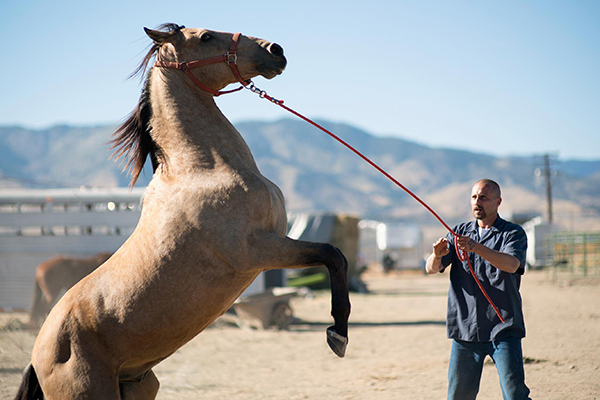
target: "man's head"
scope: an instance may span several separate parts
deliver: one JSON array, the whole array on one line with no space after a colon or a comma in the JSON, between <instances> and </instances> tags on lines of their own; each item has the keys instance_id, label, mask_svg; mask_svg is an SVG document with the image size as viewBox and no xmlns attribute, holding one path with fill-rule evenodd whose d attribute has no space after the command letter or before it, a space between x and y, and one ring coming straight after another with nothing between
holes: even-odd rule
<instances>
[{"instance_id":1,"label":"man's head","mask_svg":"<svg viewBox=\"0 0 600 400\"><path fill-rule=\"evenodd\" d=\"M482 179L473 186L471 196L471 204L474 217L479 221L479 226L491 226L497 218L498 213L498 209L502 201L500 187L496 182L488 179Z\"/></svg>"}]
</instances>

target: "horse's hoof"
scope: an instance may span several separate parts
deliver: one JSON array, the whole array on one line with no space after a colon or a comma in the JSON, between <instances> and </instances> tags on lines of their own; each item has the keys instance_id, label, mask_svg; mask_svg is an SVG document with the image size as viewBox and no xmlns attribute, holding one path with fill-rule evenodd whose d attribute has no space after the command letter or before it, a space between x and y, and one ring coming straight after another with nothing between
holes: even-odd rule
<instances>
[{"instance_id":1,"label":"horse's hoof","mask_svg":"<svg viewBox=\"0 0 600 400\"><path fill-rule=\"evenodd\" d=\"M348 338L343 336L339 334L335 331L333 325L327 329L327 342L332 350L338 357L342 358L344 357L348 341Z\"/></svg>"}]
</instances>

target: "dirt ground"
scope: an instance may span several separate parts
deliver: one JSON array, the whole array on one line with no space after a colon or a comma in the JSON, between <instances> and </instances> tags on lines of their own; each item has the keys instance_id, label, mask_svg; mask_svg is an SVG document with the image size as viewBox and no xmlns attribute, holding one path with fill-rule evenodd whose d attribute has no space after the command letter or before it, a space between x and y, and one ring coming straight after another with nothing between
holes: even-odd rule
<instances>
[{"instance_id":1,"label":"dirt ground","mask_svg":"<svg viewBox=\"0 0 600 400\"><path fill-rule=\"evenodd\" d=\"M397 273L386 276L371 270L364 277L371 293L351 295L353 310L350 321L350 341L346 357L340 360L327 347L324 330L331 323L329 316L330 298L327 292L313 292L312 296L292 299L290 303L298 322L285 331L240 328L231 323L235 318L221 318L212 326L154 369L161 383L160 400L212 399L245 400L270 399L445 399L447 385L446 374L451 342L445 336L445 319L447 275L425 276L420 273ZM572 279L562 277L555 281L545 271L530 271L524 277L522 286L527 332L527 337L523 342L527 383L533 399L557 400L600 399L600 278ZM28 362L36 333L20 329L26 316L21 314L0 314L0 399L12 399L20 379L20 373ZM488 359L484 368L479 399L502 399L494 366Z\"/></svg>"}]
</instances>

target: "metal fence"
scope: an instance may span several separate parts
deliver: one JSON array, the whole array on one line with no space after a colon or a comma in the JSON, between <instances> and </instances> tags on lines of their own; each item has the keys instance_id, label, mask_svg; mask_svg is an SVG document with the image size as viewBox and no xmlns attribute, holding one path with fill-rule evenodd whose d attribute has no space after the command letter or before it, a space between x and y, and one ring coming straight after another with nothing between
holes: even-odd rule
<instances>
[{"instance_id":1,"label":"metal fence","mask_svg":"<svg viewBox=\"0 0 600 400\"><path fill-rule=\"evenodd\" d=\"M560 232L546 236L546 253L548 257L546 264L551 267L555 277L561 272L565 272L574 277L600 276L600 232Z\"/></svg>"}]
</instances>

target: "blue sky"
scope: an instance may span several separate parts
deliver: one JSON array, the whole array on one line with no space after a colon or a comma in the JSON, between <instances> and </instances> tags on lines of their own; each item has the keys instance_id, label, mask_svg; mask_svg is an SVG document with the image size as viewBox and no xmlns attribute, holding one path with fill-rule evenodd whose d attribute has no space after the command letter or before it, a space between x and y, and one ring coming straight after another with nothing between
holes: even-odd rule
<instances>
[{"instance_id":1,"label":"blue sky","mask_svg":"<svg viewBox=\"0 0 600 400\"><path fill-rule=\"evenodd\" d=\"M354 125L376 135L398 137L435 147L450 147L497 155L537 155L550 152L564 159L600 159L600 2L579 0L567 1L440 1L373 0L369 1L234 1L123 1L105 0L101 2L24 0L0 1L0 125L19 125L32 128L43 128L60 123L79 125L118 123L134 108L140 93L139 79L125 80L140 60L149 42L142 29L167 22L258 36L282 44L289 62L285 73L271 81L256 77L256 85L306 116ZM245 91L216 99L219 106L232 122L247 120L273 120L286 116L285 111Z\"/></svg>"}]
</instances>

